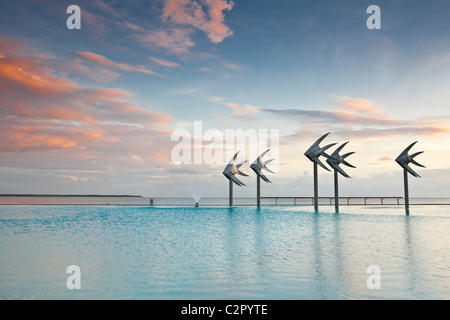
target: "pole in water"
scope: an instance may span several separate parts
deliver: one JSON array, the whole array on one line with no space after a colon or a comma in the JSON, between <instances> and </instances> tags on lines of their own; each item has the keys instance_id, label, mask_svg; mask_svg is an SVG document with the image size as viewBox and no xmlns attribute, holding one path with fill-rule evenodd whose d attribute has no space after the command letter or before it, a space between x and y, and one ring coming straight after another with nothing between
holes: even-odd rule
<instances>
[{"instance_id":1,"label":"pole in water","mask_svg":"<svg viewBox=\"0 0 450 320\"><path fill-rule=\"evenodd\" d=\"M330 155L326 161L334 170L334 181L335 203L335 209L337 213L339 210L339 202L338 179L338 172L342 175L347 178L351 178L340 166L341 163L347 166L355 168L356 167L352 165L345 160L349 156L355 152L350 152L340 156L340 151L347 145L348 141L341 145Z\"/></svg>"},{"instance_id":2,"label":"pole in water","mask_svg":"<svg viewBox=\"0 0 450 320\"><path fill-rule=\"evenodd\" d=\"M239 153L240 152L237 152L230 161L225 168L223 172L223 174L229 181L229 206L232 207L233 205L233 183L235 183L239 186L245 186L245 184L240 181L236 176L237 175L249 176L245 173L239 170L239 168L248 161L245 161L240 163L236 163L236 159Z\"/></svg>"},{"instance_id":3,"label":"pole in water","mask_svg":"<svg viewBox=\"0 0 450 320\"><path fill-rule=\"evenodd\" d=\"M331 172L331 170L326 167L318 158L322 155L328 157L325 152L329 148L336 144L336 143L329 144L324 147L320 147L319 144L327 137L329 133L327 133L314 142L314 144L303 154L314 163L314 208L317 213L318 209L318 190L317 163L326 170Z\"/></svg>"},{"instance_id":4,"label":"pole in water","mask_svg":"<svg viewBox=\"0 0 450 320\"><path fill-rule=\"evenodd\" d=\"M334 183L335 201L335 211L338 212L339 210L339 199L338 182L338 173L337 169L334 169Z\"/></svg>"},{"instance_id":5,"label":"pole in water","mask_svg":"<svg viewBox=\"0 0 450 320\"><path fill-rule=\"evenodd\" d=\"M394 160L403 168L404 178L404 183L405 203L405 207L406 215L409 215L409 201L408 178L408 173L420 179L420 175L415 172L409 165L409 163L422 167L426 167L414 160L415 157L424 151L417 152L411 155L407 154L410 150L417 142L417 141L408 146L407 148L402 151L402 153Z\"/></svg>"},{"instance_id":6,"label":"pole in water","mask_svg":"<svg viewBox=\"0 0 450 320\"><path fill-rule=\"evenodd\" d=\"M261 178L258 174L257 176L257 207L260 207L260 182Z\"/></svg>"},{"instance_id":7,"label":"pole in water","mask_svg":"<svg viewBox=\"0 0 450 320\"><path fill-rule=\"evenodd\" d=\"M272 182L264 175L263 170L265 170L271 173L275 173L267 167L267 163L268 164L274 160L275 159L266 160L262 160L262 158L271 150L269 149L268 149L261 154L257 157L257 158L250 166L252 170L256 173L257 177L257 207L260 207L261 203L260 199L261 179L268 183Z\"/></svg>"},{"instance_id":8,"label":"pole in water","mask_svg":"<svg viewBox=\"0 0 450 320\"><path fill-rule=\"evenodd\" d=\"M314 209L317 213L318 209L318 173L317 162L313 162L314 170L313 169L314 173Z\"/></svg>"},{"instance_id":9,"label":"pole in water","mask_svg":"<svg viewBox=\"0 0 450 320\"><path fill-rule=\"evenodd\" d=\"M233 207L233 182L231 179L229 182L229 207Z\"/></svg>"},{"instance_id":10,"label":"pole in water","mask_svg":"<svg viewBox=\"0 0 450 320\"><path fill-rule=\"evenodd\" d=\"M405 205L405 209L406 215L409 215L409 196L408 179L408 172L406 168L404 168L404 187Z\"/></svg>"}]
</instances>

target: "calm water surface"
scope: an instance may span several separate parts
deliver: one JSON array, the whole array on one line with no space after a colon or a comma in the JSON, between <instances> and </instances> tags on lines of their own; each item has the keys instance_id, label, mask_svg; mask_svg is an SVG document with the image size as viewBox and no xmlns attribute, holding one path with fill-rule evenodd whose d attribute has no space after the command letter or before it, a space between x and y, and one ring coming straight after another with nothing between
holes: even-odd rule
<instances>
[{"instance_id":1,"label":"calm water surface","mask_svg":"<svg viewBox=\"0 0 450 320\"><path fill-rule=\"evenodd\" d=\"M294 207L264 207L259 210L253 207L218 208L119 206L90 206L2 205L0 209L0 298L5 299L450 299L450 206L413 206L410 216L405 216L402 207L343 207L338 215L329 206L316 213L310 208ZM81 290L69 290L66 285L67 276L66 270L69 265L78 265L81 270ZM367 286L367 266L377 265L381 271L381 289L369 290Z\"/></svg>"}]
</instances>

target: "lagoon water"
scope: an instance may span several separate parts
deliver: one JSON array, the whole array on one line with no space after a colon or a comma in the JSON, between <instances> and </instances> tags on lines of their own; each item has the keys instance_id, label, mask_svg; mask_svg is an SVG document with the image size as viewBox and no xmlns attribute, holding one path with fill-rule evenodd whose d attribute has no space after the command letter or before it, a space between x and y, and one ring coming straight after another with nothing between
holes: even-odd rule
<instances>
[{"instance_id":1,"label":"lagoon water","mask_svg":"<svg viewBox=\"0 0 450 320\"><path fill-rule=\"evenodd\" d=\"M0 299L9 299L450 299L450 206L412 206L410 216L405 216L403 206L344 206L338 215L329 207L322 207L317 214L311 207L233 207L174 207L75 205L0 205ZM81 271L81 289L68 290L66 283L69 276L66 272L68 265L78 265ZM366 282L373 274L366 271L370 265L380 269L380 289L369 289Z\"/></svg>"}]
</instances>

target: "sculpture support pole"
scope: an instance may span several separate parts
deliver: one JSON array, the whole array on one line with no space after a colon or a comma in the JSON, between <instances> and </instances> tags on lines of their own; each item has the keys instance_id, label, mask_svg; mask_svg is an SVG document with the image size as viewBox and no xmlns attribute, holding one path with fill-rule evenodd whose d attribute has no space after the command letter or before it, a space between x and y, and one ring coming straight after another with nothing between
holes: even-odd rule
<instances>
[{"instance_id":1,"label":"sculpture support pole","mask_svg":"<svg viewBox=\"0 0 450 320\"><path fill-rule=\"evenodd\" d=\"M335 201L335 209L337 213L339 210L339 200L338 183L338 172L335 168L334 171L334 183Z\"/></svg>"},{"instance_id":2,"label":"sculpture support pole","mask_svg":"<svg viewBox=\"0 0 450 320\"><path fill-rule=\"evenodd\" d=\"M229 207L233 207L233 181L231 180L229 180Z\"/></svg>"},{"instance_id":3,"label":"sculpture support pole","mask_svg":"<svg viewBox=\"0 0 450 320\"><path fill-rule=\"evenodd\" d=\"M257 175L257 207L260 207L260 184L261 180L260 182L261 179L259 175Z\"/></svg>"},{"instance_id":4,"label":"sculpture support pole","mask_svg":"<svg viewBox=\"0 0 450 320\"><path fill-rule=\"evenodd\" d=\"M318 172L317 167L317 163L315 162L313 162L314 168L314 209L317 213L318 209L318 179L317 174Z\"/></svg>"},{"instance_id":5,"label":"sculpture support pole","mask_svg":"<svg viewBox=\"0 0 450 320\"><path fill-rule=\"evenodd\" d=\"M405 168L403 169L404 173L404 185L405 203L405 207L406 215L409 215L409 198L408 181L408 173L406 169Z\"/></svg>"}]
</instances>

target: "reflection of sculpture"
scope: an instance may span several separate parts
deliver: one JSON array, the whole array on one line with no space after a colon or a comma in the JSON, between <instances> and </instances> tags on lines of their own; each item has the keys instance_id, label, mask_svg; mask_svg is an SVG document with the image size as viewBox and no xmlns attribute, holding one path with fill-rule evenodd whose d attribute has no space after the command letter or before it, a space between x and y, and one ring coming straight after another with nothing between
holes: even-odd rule
<instances>
[{"instance_id":1,"label":"reflection of sculpture","mask_svg":"<svg viewBox=\"0 0 450 320\"><path fill-rule=\"evenodd\" d=\"M409 150L418 142L416 141L408 146L395 160L403 169L404 173L404 186L405 200L405 204L406 214L409 214L409 201L408 178L408 172L415 177L421 177L409 166L409 162L421 167L426 167L413 160L417 156L425 151L418 152L411 155L408 154Z\"/></svg>"},{"instance_id":2,"label":"reflection of sculpture","mask_svg":"<svg viewBox=\"0 0 450 320\"><path fill-rule=\"evenodd\" d=\"M260 207L260 179L262 178L265 182L270 183L272 182L263 174L262 170L265 170L271 173L275 173L265 166L275 159L265 160L267 161L262 161L262 158L267 154L270 149L268 149L259 156L258 157L250 166L253 171L257 174L257 206Z\"/></svg>"},{"instance_id":3,"label":"reflection of sculpture","mask_svg":"<svg viewBox=\"0 0 450 320\"><path fill-rule=\"evenodd\" d=\"M324 152L329 148L335 145L337 143L330 144L324 147L320 147L319 145L329 133L327 133L318 139L304 154L305 156L313 162L314 166L314 203L315 211L318 211L318 192L317 169L317 163L326 170L330 171L319 159L320 156L323 155L328 158L330 156Z\"/></svg>"},{"instance_id":4,"label":"reflection of sculpture","mask_svg":"<svg viewBox=\"0 0 450 320\"><path fill-rule=\"evenodd\" d=\"M229 206L232 207L233 205L233 183L237 184L239 186L245 186L245 184L240 181L236 176L236 174L244 176L248 176L248 175L240 171L239 168L248 161L246 161L236 164L236 159L240 151L238 151L233 157L227 165L224 170L223 173L229 180Z\"/></svg>"},{"instance_id":5,"label":"reflection of sculpture","mask_svg":"<svg viewBox=\"0 0 450 320\"><path fill-rule=\"evenodd\" d=\"M326 161L334 170L334 174L335 208L337 212L339 209L339 203L338 180L338 172L346 178L350 178L350 176L339 166L341 163L347 166L355 168L354 166L348 163L345 159L349 156L355 152L350 152L345 154L341 156L339 153L346 145L349 142L346 142L340 146L330 155Z\"/></svg>"}]
</instances>

